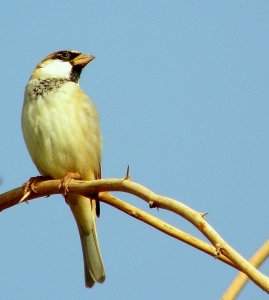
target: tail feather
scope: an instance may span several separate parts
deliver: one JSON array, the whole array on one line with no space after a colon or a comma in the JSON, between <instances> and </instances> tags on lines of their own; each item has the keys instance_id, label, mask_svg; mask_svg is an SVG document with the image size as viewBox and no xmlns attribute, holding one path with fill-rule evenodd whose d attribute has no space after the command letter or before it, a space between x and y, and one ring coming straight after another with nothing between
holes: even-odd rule
<instances>
[{"instance_id":1,"label":"tail feather","mask_svg":"<svg viewBox=\"0 0 269 300\"><path fill-rule=\"evenodd\" d=\"M80 236L81 242L84 261L85 281L86 287L91 287L97 282L102 283L105 279L105 272L99 245L96 228L96 223L95 221L96 217L94 201L96 201L85 197L73 194L69 194L66 199L75 218L78 228Z\"/></svg>"},{"instance_id":2,"label":"tail feather","mask_svg":"<svg viewBox=\"0 0 269 300\"><path fill-rule=\"evenodd\" d=\"M91 233L87 235L80 230L80 236L81 242L84 261L85 281L85 285L88 287L92 287L95 282L103 283L105 279L105 272L101 255L97 236L95 222Z\"/></svg>"}]
</instances>

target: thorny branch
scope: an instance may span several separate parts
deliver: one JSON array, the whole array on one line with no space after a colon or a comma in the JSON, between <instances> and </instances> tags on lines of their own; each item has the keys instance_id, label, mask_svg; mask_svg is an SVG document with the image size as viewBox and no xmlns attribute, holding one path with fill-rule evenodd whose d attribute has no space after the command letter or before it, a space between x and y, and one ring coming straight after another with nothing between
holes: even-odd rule
<instances>
[{"instance_id":1,"label":"thorny branch","mask_svg":"<svg viewBox=\"0 0 269 300\"><path fill-rule=\"evenodd\" d=\"M152 191L141 185L130 180L129 175L123 179L103 179L91 181L86 181L72 180L69 182L68 189L70 193L75 193L87 196L99 193L99 197L100 201L104 202L134 217L167 234L192 246L230 265L244 273L257 285L269 294L269 278L263 274L252 265L231 247L225 241L206 221L203 214L196 211L184 204L173 199L153 193ZM165 209L177 214L193 224L208 240L212 244L209 244L186 233L163 221L115 197L107 192L118 191L132 194L142 199L147 202L150 208L156 207ZM0 195L0 211L8 208L20 203L22 199L26 201L53 194L61 194L59 187L61 184L61 180L46 180L35 183L34 190L26 195L23 187L17 188Z\"/></svg>"}]
</instances>

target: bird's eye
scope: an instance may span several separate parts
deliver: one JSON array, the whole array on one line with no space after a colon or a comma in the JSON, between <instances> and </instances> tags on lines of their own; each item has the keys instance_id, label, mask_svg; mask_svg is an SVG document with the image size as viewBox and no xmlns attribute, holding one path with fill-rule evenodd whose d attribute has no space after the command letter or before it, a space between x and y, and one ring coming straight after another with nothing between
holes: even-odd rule
<instances>
[{"instance_id":1,"label":"bird's eye","mask_svg":"<svg viewBox=\"0 0 269 300\"><path fill-rule=\"evenodd\" d=\"M63 52L60 54L60 58L67 61L69 60L71 56L69 52Z\"/></svg>"}]
</instances>

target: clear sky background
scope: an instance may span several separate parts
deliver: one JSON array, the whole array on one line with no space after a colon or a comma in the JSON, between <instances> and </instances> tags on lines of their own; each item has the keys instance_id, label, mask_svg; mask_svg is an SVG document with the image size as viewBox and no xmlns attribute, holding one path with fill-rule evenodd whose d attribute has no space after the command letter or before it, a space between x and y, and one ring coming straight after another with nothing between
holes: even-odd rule
<instances>
[{"instance_id":1,"label":"clear sky background","mask_svg":"<svg viewBox=\"0 0 269 300\"><path fill-rule=\"evenodd\" d=\"M245 257L249 257L268 239L269 213L269 2L242 0L236 1L119 1L17 1L2 2L0 13L0 55L1 59L0 104L0 161L1 193L21 185L30 177L38 174L27 152L21 133L20 120L24 88L35 65L48 54L56 50L75 49L95 55L96 59L83 71L80 85L95 101L99 110L104 144L102 169L104 177L123 177L129 164L132 179L150 188L157 193L173 197L199 211L208 212L207 220L227 241ZM107 274L106 282L89 290L85 288L81 248L77 229L68 207L60 196L52 196L14 207L1 213L0 266L0 299L219 299L236 274L234 269L103 204L98 226L99 237ZM142 201L120 193L122 198L199 237L199 233L183 220L164 211L151 211ZM268 299L264 293L251 282L238 299ZM260 269L268 275L268 262Z\"/></svg>"}]
</instances>

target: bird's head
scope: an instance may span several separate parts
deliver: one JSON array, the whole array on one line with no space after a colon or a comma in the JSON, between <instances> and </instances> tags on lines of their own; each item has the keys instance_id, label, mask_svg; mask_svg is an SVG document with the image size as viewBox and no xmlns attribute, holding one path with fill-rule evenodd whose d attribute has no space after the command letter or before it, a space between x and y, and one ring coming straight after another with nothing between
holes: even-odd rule
<instances>
[{"instance_id":1,"label":"bird's head","mask_svg":"<svg viewBox=\"0 0 269 300\"><path fill-rule=\"evenodd\" d=\"M60 79L66 79L74 82L78 82L82 69L90 62L94 59L93 55L84 54L77 51L71 50L64 50L56 52L49 55L42 60L37 66L32 74L31 79L49 79L53 78Z\"/></svg>"}]
</instances>

